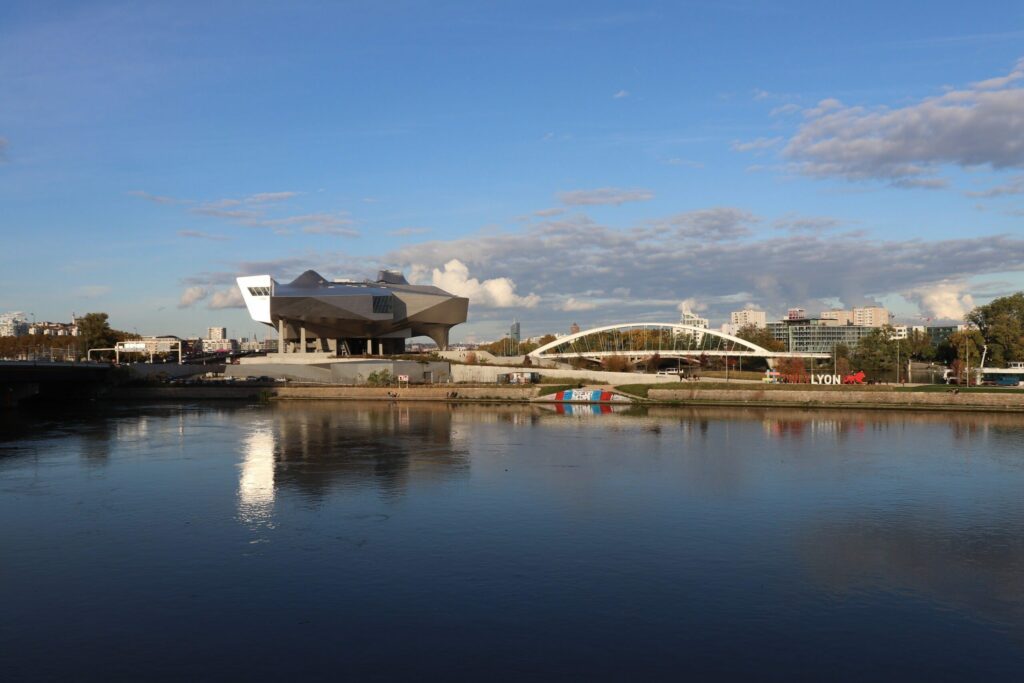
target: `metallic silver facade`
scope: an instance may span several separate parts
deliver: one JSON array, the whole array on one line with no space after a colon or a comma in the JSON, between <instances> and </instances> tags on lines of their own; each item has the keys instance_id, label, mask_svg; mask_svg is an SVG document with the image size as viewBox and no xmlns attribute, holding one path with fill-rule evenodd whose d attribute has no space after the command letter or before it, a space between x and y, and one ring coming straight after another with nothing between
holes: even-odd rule
<instances>
[{"instance_id":1,"label":"metallic silver facade","mask_svg":"<svg viewBox=\"0 0 1024 683\"><path fill-rule=\"evenodd\" d=\"M275 327L284 341L283 352L307 352L311 343L315 352L333 352L339 355L357 355L365 353L402 353L405 338L423 335L430 337L442 349L447 347L450 328L467 320L468 299L455 296L436 287L409 284L401 274L382 270L376 281L350 282L329 281L310 269L290 283L280 284L266 276L242 277L237 280L253 319Z\"/></svg>"}]
</instances>

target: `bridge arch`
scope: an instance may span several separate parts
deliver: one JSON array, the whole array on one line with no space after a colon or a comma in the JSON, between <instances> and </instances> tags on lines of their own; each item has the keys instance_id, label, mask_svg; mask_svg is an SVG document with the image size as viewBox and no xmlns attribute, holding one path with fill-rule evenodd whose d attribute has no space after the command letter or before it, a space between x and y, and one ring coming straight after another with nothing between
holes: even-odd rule
<instances>
[{"instance_id":1,"label":"bridge arch","mask_svg":"<svg viewBox=\"0 0 1024 683\"><path fill-rule=\"evenodd\" d=\"M762 357L767 358L778 355L754 343L720 331L673 323L620 323L585 330L559 338L532 351L529 356L539 359L557 359L582 358L598 361L604 357L616 355L625 356L633 360L648 357L656 353L663 357L736 356Z\"/></svg>"}]
</instances>

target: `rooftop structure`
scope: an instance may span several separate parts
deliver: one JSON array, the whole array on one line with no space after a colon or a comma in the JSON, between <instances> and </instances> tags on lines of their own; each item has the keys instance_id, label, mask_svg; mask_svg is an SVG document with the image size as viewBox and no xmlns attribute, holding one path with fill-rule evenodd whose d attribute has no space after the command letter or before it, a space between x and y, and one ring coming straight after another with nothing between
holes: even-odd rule
<instances>
[{"instance_id":1,"label":"rooftop structure","mask_svg":"<svg viewBox=\"0 0 1024 683\"><path fill-rule=\"evenodd\" d=\"M447 347L450 328L467 320L468 299L455 296L435 286L410 285L401 273L380 270L376 281L329 281L314 271L308 270L290 283L280 285L269 274L236 278L252 320L277 327L283 353L320 352L343 356L367 353L404 353L406 338L423 335L430 337L442 349Z\"/></svg>"}]
</instances>

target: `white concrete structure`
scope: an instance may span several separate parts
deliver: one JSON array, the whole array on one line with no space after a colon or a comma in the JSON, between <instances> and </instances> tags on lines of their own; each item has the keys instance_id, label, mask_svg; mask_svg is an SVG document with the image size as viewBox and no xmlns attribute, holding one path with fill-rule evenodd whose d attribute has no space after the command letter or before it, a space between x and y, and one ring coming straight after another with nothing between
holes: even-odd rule
<instances>
[{"instance_id":1,"label":"white concrete structure","mask_svg":"<svg viewBox=\"0 0 1024 683\"><path fill-rule=\"evenodd\" d=\"M0 314L0 336L9 337L14 337L21 336L28 334L29 326L24 313L20 312L12 312L10 313Z\"/></svg>"},{"instance_id":2,"label":"white concrete structure","mask_svg":"<svg viewBox=\"0 0 1024 683\"><path fill-rule=\"evenodd\" d=\"M707 318L703 318L692 312L686 311L681 314L680 321L680 325L683 325L698 328L709 329L709 321Z\"/></svg>"},{"instance_id":3,"label":"white concrete structure","mask_svg":"<svg viewBox=\"0 0 1024 683\"><path fill-rule=\"evenodd\" d=\"M228 338L226 327L209 327L207 330L206 340L224 340Z\"/></svg>"},{"instance_id":4,"label":"white concrete structure","mask_svg":"<svg viewBox=\"0 0 1024 683\"><path fill-rule=\"evenodd\" d=\"M745 326L751 325L759 329L765 329L767 322L766 312L752 309L745 309L740 311L734 311L730 313L730 321L731 329L735 331Z\"/></svg>"},{"instance_id":5,"label":"white concrete structure","mask_svg":"<svg viewBox=\"0 0 1024 683\"><path fill-rule=\"evenodd\" d=\"M908 338L910 332L918 332L922 334L927 334L927 328L923 326L896 325L892 327L893 331L890 338L894 340L903 340Z\"/></svg>"}]
</instances>

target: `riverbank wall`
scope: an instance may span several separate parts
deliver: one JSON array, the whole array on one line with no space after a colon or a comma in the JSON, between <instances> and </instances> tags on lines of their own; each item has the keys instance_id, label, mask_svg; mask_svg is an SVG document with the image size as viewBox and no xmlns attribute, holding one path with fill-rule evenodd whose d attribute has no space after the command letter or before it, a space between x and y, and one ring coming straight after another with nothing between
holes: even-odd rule
<instances>
[{"instance_id":1,"label":"riverbank wall","mask_svg":"<svg viewBox=\"0 0 1024 683\"><path fill-rule=\"evenodd\" d=\"M494 385L483 387L442 386L436 387L410 387L406 388L329 386L283 387L274 390L274 398L279 400L379 400L428 401L508 401L526 402L538 394L538 387L529 385L523 386Z\"/></svg>"},{"instance_id":2,"label":"riverbank wall","mask_svg":"<svg viewBox=\"0 0 1024 683\"><path fill-rule=\"evenodd\" d=\"M648 396L650 400L686 404L700 404L840 408L854 407L944 410L987 410L1024 411L1024 392L980 392L890 391L859 391L851 389L819 390L714 389L691 388L649 389Z\"/></svg>"},{"instance_id":3,"label":"riverbank wall","mask_svg":"<svg viewBox=\"0 0 1024 683\"><path fill-rule=\"evenodd\" d=\"M847 408L941 410L981 410L1011 412L1024 412L1024 392L959 392L860 390L843 388L810 390L781 390L765 388L704 388L689 386L682 388L649 388L646 404L670 407L674 405L705 405L839 409ZM529 402L538 396L544 385L494 385L480 386L448 385L397 387L363 387L328 385L286 386L193 386L171 387L120 387L112 389L104 397L110 400L131 401L204 401L209 400L292 401L311 400L485 402Z\"/></svg>"}]
</instances>

